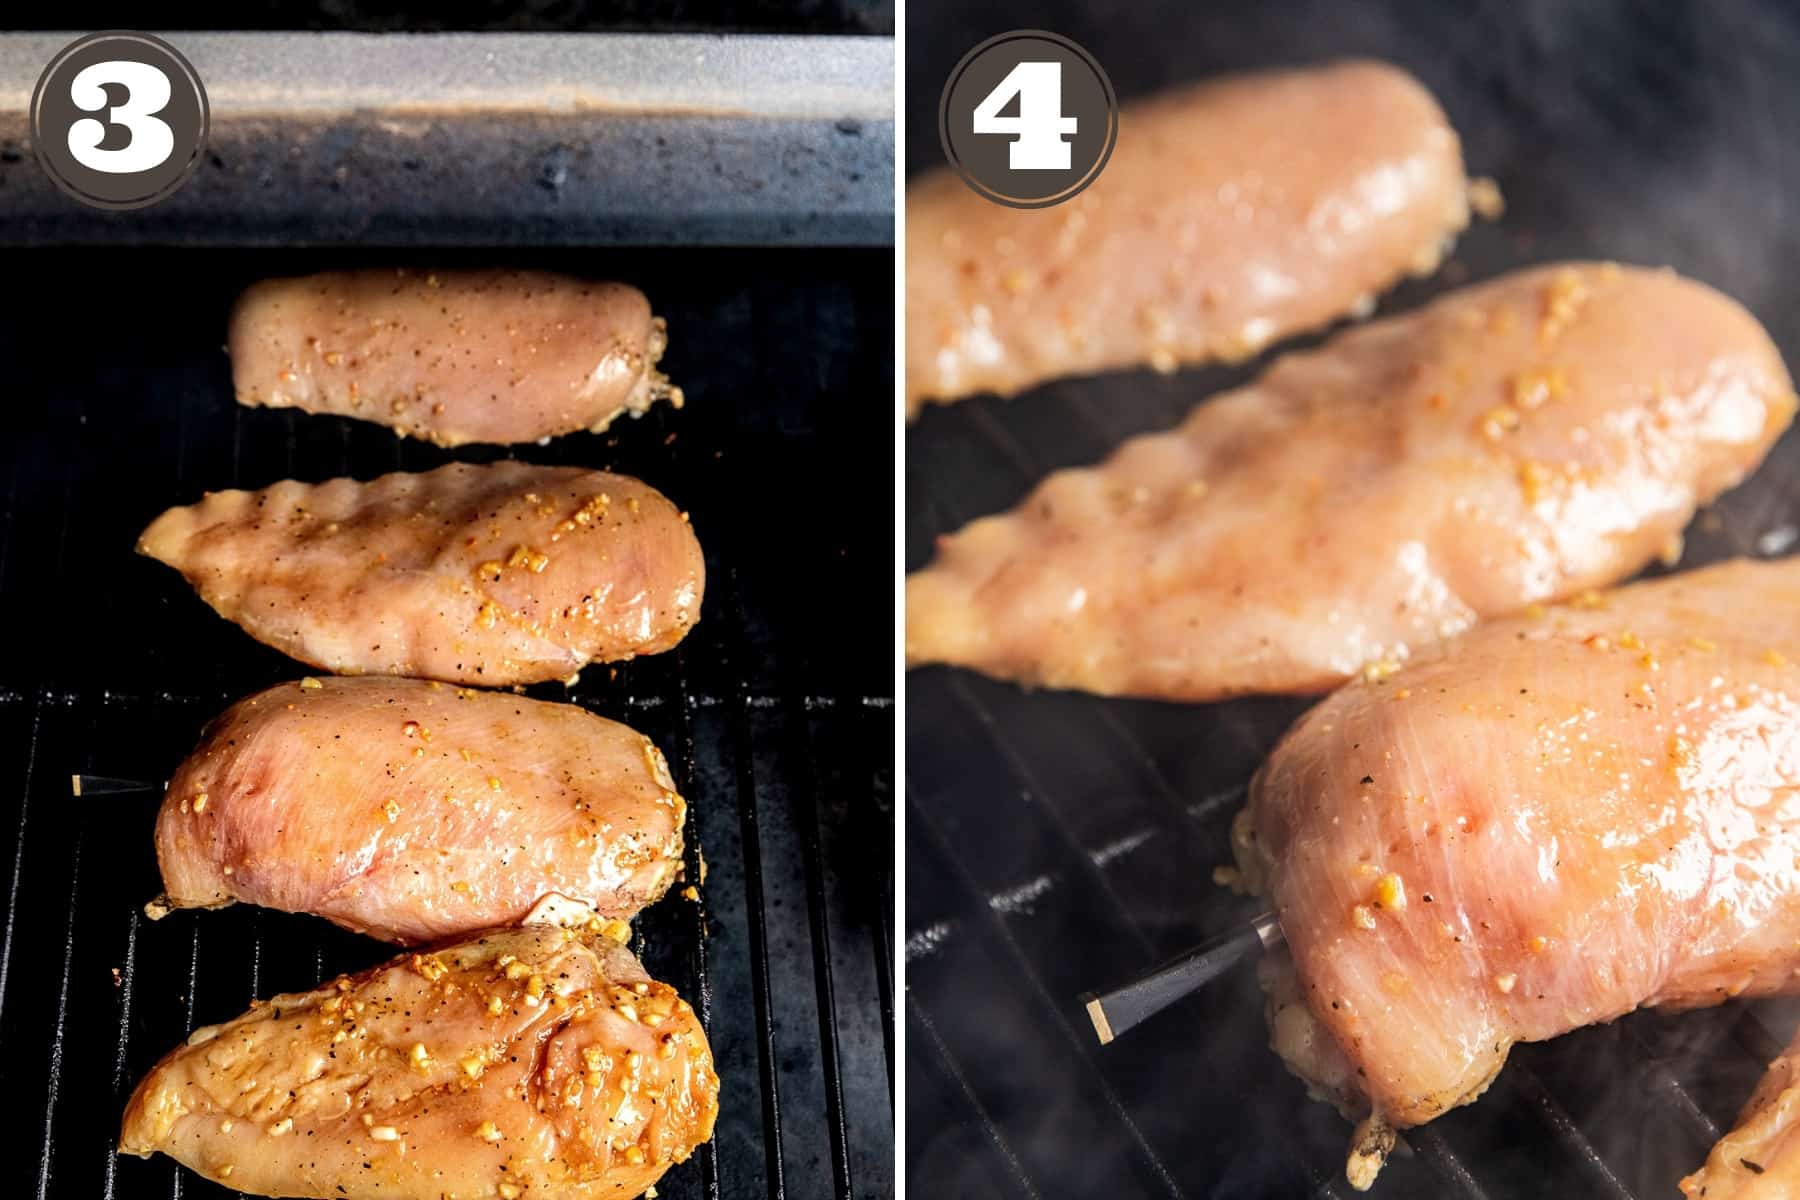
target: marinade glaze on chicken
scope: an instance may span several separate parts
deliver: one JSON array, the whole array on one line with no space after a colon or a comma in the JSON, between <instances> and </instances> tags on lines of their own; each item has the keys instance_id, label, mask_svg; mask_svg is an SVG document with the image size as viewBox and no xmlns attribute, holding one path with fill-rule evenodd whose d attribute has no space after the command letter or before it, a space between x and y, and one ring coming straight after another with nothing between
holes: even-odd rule
<instances>
[{"instance_id":1,"label":"marinade glaze on chicken","mask_svg":"<svg viewBox=\"0 0 1800 1200\"><path fill-rule=\"evenodd\" d=\"M451 1197L550 1200L636 1197L712 1135L720 1086L706 1038L691 1007L666 985L650 980L630 952L607 937L533 925L408 955L307 992L263 1000L234 1021L198 1029L139 1083L124 1115L119 1150L139 1157L163 1152L214 1182L251 1194L336 1200L438 1200Z\"/></svg>"},{"instance_id":2,"label":"marinade glaze on chicken","mask_svg":"<svg viewBox=\"0 0 1800 1200\"><path fill-rule=\"evenodd\" d=\"M1321 1097L1395 1127L1414 1126L1481 1095L1516 1042L1542 1040L1649 1005L1689 1007L1796 989L1800 944L1800 558L1777 563L1735 562L1632 586L1545 611L1495 622L1427 651L1383 682L1355 682L1316 706L1283 738L1251 785L1249 804L1235 829L1244 881L1273 900L1287 948L1264 963L1274 1045Z\"/></svg>"},{"instance_id":3,"label":"marinade glaze on chicken","mask_svg":"<svg viewBox=\"0 0 1800 1200\"><path fill-rule=\"evenodd\" d=\"M1010 395L1054 377L1147 365L1170 371L1183 363L1246 358L1272 342L1356 311L1407 274L1428 274L1468 219L1467 189L1458 138L1432 96L1408 74L1380 63L1350 62L1322 67L1241 75L1174 89L1122 109L1115 150L1093 185L1065 203L1041 211L1006 208L977 195L947 170L931 171L909 186L906 199L906 389L908 413L983 391Z\"/></svg>"},{"instance_id":4,"label":"marinade glaze on chicken","mask_svg":"<svg viewBox=\"0 0 1800 1200\"><path fill-rule=\"evenodd\" d=\"M395 674L494 687L568 678L589 663L621 660L672 648L699 617L704 578L702 551L685 514L643 481L605 472L503 461L484 466L454 464L421 474L393 473L367 483L342 478L315 485L286 480L259 491L224 491L164 513L141 534L138 550L181 571L208 604L251 635L305 663L340 674Z\"/></svg>"},{"instance_id":5,"label":"marinade glaze on chicken","mask_svg":"<svg viewBox=\"0 0 1800 1200\"><path fill-rule=\"evenodd\" d=\"M1252 692L1320 692L1365 669L1387 670L1424 646L1488 618L1611 583L1672 552L1695 508L1743 479L1792 420L1794 389L1774 345L1754 318L1726 296L1669 272L1586 263L1529 269L1452 293L1417 311L1343 332L1318 350L1282 357L1252 384L1204 403L1176 430L1130 440L1099 467L1053 473L1013 513L978 520L941 541L936 560L906 581L906 650L909 664L946 662L1033 685L1194 702Z\"/></svg>"},{"instance_id":6,"label":"marinade glaze on chicken","mask_svg":"<svg viewBox=\"0 0 1800 1200\"><path fill-rule=\"evenodd\" d=\"M199 747L176 769L157 820L156 843L169 908L215 907L237 901L316 915L383 940L414 944L520 922L541 901L556 895L579 901L610 920L626 920L665 893L680 869L685 805L657 748L638 732L575 706L414 680L329 677L282 684L238 702L210 724Z\"/></svg>"}]
</instances>

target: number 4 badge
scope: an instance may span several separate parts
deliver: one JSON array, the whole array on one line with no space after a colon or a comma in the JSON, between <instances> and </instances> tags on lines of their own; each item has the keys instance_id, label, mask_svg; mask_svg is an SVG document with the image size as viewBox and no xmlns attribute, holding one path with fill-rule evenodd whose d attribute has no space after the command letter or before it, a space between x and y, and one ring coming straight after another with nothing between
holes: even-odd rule
<instances>
[{"instance_id":1,"label":"number 4 badge","mask_svg":"<svg viewBox=\"0 0 1800 1200\"><path fill-rule=\"evenodd\" d=\"M948 162L972 189L996 203L1019 208L1043 208L1067 200L1092 183L1104 167L1118 136L1118 104L1109 79L1092 54L1064 36L1039 30L1021 30L988 39L965 55L947 80L940 101L940 135Z\"/></svg>"}]
</instances>

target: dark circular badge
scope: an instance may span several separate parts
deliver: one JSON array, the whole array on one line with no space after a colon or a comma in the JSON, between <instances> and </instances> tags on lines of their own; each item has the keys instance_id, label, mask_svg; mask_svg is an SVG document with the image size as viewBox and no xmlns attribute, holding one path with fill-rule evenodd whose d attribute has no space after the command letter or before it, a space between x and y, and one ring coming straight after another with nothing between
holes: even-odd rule
<instances>
[{"instance_id":1,"label":"dark circular badge","mask_svg":"<svg viewBox=\"0 0 1800 1200\"><path fill-rule=\"evenodd\" d=\"M116 31L91 34L68 44L45 68L36 86L31 103L31 134L38 161L58 187L83 203L109 209L134 209L155 203L177 190L200 159L209 133L209 107L204 89L191 64L167 42L143 33Z\"/></svg>"},{"instance_id":2,"label":"dark circular badge","mask_svg":"<svg viewBox=\"0 0 1800 1200\"><path fill-rule=\"evenodd\" d=\"M950 75L940 99L940 135L948 162L973 189L997 203L1020 208L1046 208L1071 198L1097 179L1112 152L1118 132L1118 102L1109 78L1092 55L1067 37L1039 30L1018 30L987 39L964 56Z\"/></svg>"}]
</instances>

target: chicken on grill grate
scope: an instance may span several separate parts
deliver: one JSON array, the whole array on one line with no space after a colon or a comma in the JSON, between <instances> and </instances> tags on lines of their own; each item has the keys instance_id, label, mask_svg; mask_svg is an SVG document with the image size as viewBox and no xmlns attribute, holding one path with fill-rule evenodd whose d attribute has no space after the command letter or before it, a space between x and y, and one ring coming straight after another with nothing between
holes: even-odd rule
<instances>
[{"instance_id":1,"label":"chicken on grill grate","mask_svg":"<svg viewBox=\"0 0 1800 1200\"><path fill-rule=\"evenodd\" d=\"M1272 898L1288 948L1264 965L1274 1046L1316 1093L1369 1122L1359 1133L1358 1150L1380 1145L1382 1126L1416 1126L1481 1095L1515 1043L1542 1040L1649 1005L1683 1008L1795 990L1800 951L1800 558L1776 563L1735 562L1630 587L1543 613L1496 622L1426 652L1384 682L1354 683L1312 709L1283 739L1252 783L1249 803L1235 828L1244 882ZM1378 1150L1352 1159L1353 1182L1370 1179Z\"/></svg>"},{"instance_id":2,"label":"chicken on grill grate","mask_svg":"<svg viewBox=\"0 0 1800 1200\"><path fill-rule=\"evenodd\" d=\"M468 443L525 443L586 429L600 432L621 414L639 415L664 397L679 408L683 394L655 369L668 339L641 291L618 283L593 283L545 272L508 270L443 271L362 270L263 281L246 291L233 310L229 338L236 396L246 406L288 407L373 421L448 447Z\"/></svg>"},{"instance_id":3,"label":"chicken on grill grate","mask_svg":"<svg viewBox=\"0 0 1800 1200\"><path fill-rule=\"evenodd\" d=\"M628 950L604 937L539 926L499 932L396 960L305 993L277 996L230 1022L197 1030L141 1081L125 1113L119 1150L141 1156L164 1152L209 1179L252 1194L292 1197L439 1200L446 1196L589 1200L637 1196L712 1135L719 1086L707 1040L691 1008L671 987L650 980Z\"/></svg>"},{"instance_id":4,"label":"chicken on grill grate","mask_svg":"<svg viewBox=\"0 0 1800 1200\"><path fill-rule=\"evenodd\" d=\"M162 514L141 536L138 550L181 571L213 608L257 638L311 665L342 674L395 674L494 687L569 678L590 662L619 660L668 649L679 642L699 616L704 576L702 551L686 517L667 498L639 480L605 472L503 461L484 466L453 464L422 474L394 473L366 483L344 478L313 485L288 480L258 491L224 491Z\"/></svg>"},{"instance_id":5,"label":"chicken on grill grate","mask_svg":"<svg viewBox=\"0 0 1800 1200\"><path fill-rule=\"evenodd\" d=\"M413 680L332 677L283 684L239 702L210 724L200 745L175 773L163 802L155 835L169 908L215 907L237 901L314 914L383 940L414 944L515 923L552 894L580 901L610 920L627 920L666 891L680 867L685 806L655 745L632 729L568 705Z\"/></svg>"},{"instance_id":6,"label":"chicken on grill grate","mask_svg":"<svg viewBox=\"0 0 1800 1200\"><path fill-rule=\"evenodd\" d=\"M1775 348L1755 318L1725 296L1668 272L1580 263L1527 270L1453 293L1417 312L1344 332L1320 350L1281 358L1256 383L1206 402L1176 431L1130 440L1100 467L1054 473L1011 514L977 520L941 542L936 561L906 581L907 660L956 664L1030 684L1191 702L1253 692L1322 692L1361 670L1385 671L1421 647L1485 619L1610 583L1675 550L1694 509L1739 482L1763 457L1794 415L1793 386Z\"/></svg>"},{"instance_id":7,"label":"chicken on grill grate","mask_svg":"<svg viewBox=\"0 0 1800 1200\"><path fill-rule=\"evenodd\" d=\"M1431 95L1412 77L1384 63L1350 62L1316 68L1243 75L1173 90L1123 109L1115 151L1089 189L1050 210L1019 211L978 196L946 169L927 174L909 187L906 202L906 390L908 413L983 391L1011 395L1051 378L1148 364L1171 372L1179 363L1244 359L1276 340L1345 316L1409 273L1428 274L1469 217L1458 137Z\"/></svg>"}]
</instances>

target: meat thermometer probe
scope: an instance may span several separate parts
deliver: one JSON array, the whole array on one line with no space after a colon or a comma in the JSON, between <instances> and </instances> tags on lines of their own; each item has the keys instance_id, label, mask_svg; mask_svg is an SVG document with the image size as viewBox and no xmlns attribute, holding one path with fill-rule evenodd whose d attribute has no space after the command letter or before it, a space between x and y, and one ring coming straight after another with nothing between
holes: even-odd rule
<instances>
[{"instance_id":1,"label":"meat thermometer probe","mask_svg":"<svg viewBox=\"0 0 1800 1200\"><path fill-rule=\"evenodd\" d=\"M1080 997L1102 1046L1226 972L1251 955L1279 946L1285 939L1274 912L1263 912L1241 927L1183 953L1127 984L1100 994L1088 993Z\"/></svg>"}]
</instances>

